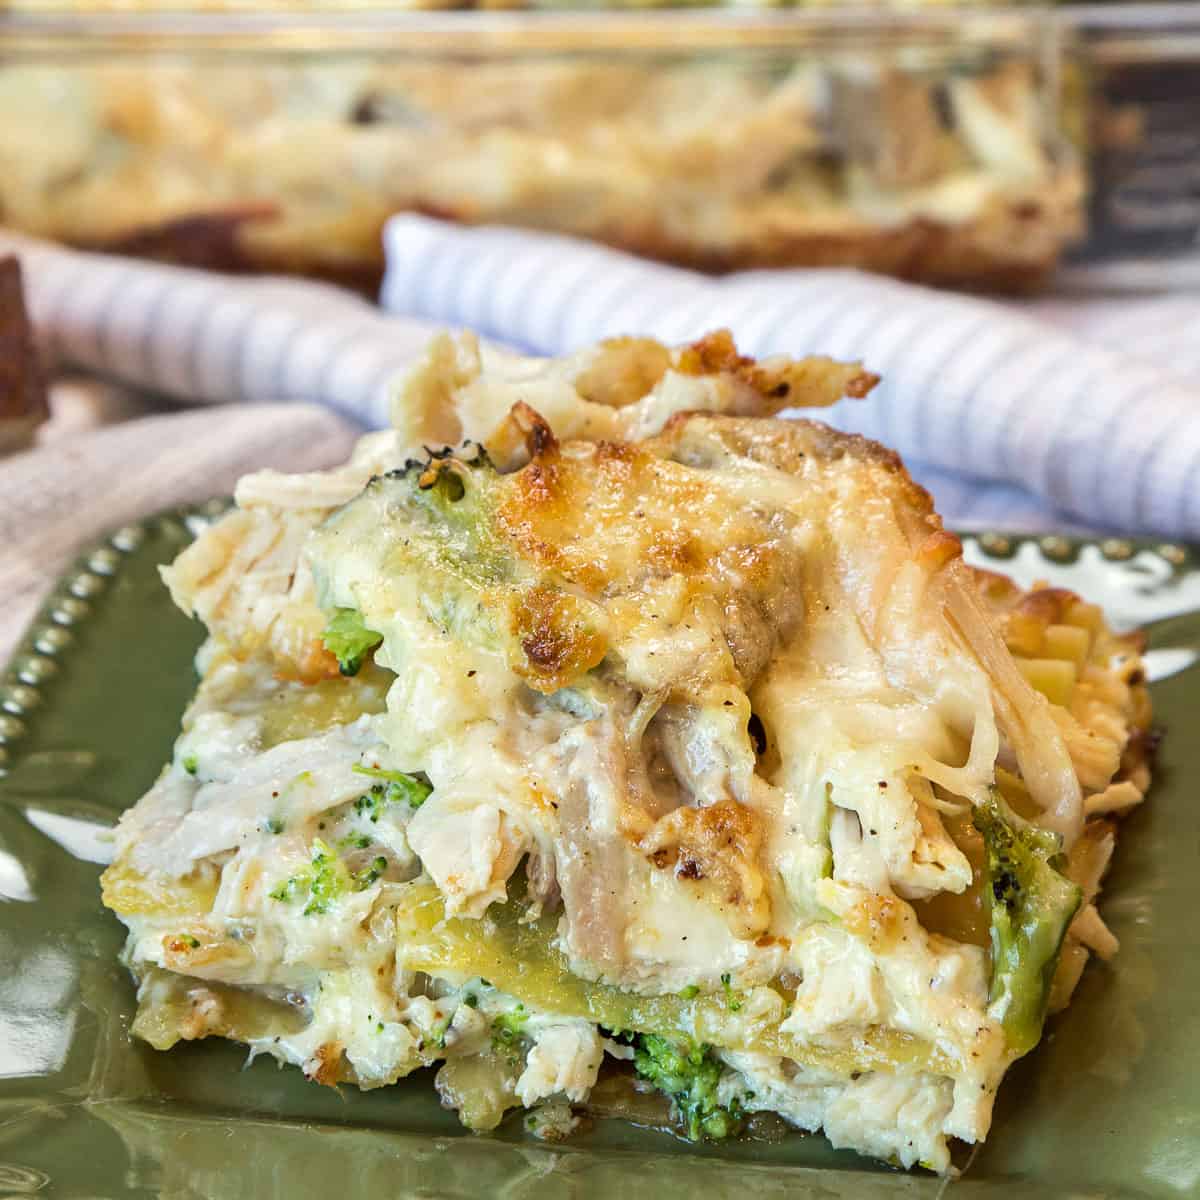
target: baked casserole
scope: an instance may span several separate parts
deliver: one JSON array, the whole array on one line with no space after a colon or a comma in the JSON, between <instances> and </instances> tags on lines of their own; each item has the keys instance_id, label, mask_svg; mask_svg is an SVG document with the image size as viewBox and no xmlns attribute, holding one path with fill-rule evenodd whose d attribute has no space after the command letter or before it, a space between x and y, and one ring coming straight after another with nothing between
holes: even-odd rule
<instances>
[{"instance_id":1,"label":"baked casserole","mask_svg":"<svg viewBox=\"0 0 1200 1200\"><path fill-rule=\"evenodd\" d=\"M640 34L639 15L595 14L599 44L560 14L505 15L496 30L469 24L479 13L439 15L437 28L385 29L367 50L348 24L293 52L279 49L312 34L288 25L222 57L207 50L207 38L229 39L217 13L193 35L146 32L153 50L94 51L63 61L15 54L0 69L0 198L6 224L87 247L148 254L211 268L302 271L372 289L382 272L381 228L390 215L406 211L562 232L705 270L801 265L852 266L939 283L1018 288L1039 283L1082 228L1082 176L1054 130L1053 99L1036 49L980 24L927 31L831 23L827 45L820 30L714 24L658 33Z\"/></svg>"},{"instance_id":2,"label":"baked casserole","mask_svg":"<svg viewBox=\"0 0 1200 1200\"><path fill-rule=\"evenodd\" d=\"M259 472L238 485L237 504L162 572L176 602L207 625L199 688L160 779L121 820L103 899L130 929L124 957L139 987L134 1033L159 1049L212 1035L236 1040L327 1085L383 1086L435 1065L437 1093L472 1130L490 1130L517 1107L540 1137L563 1137L590 1114L619 1112L697 1138L732 1137L765 1114L889 1162L947 1172L952 1142L981 1142L1004 1071L1039 1042L1047 1012L1065 1006L1089 956L1118 949L1095 905L1120 818L1149 787L1151 716L1137 636L1114 634L1097 608L1061 589L1031 590L972 568L896 457L876 444L778 413L866 394L876 379L860 367L821 359L752 361L720 333L680 349L630 337L553 361L497 354L467 336L440 338L395 395L393 429L365 436L348 465L311 476Z\"/></svg>"}]
</instances>

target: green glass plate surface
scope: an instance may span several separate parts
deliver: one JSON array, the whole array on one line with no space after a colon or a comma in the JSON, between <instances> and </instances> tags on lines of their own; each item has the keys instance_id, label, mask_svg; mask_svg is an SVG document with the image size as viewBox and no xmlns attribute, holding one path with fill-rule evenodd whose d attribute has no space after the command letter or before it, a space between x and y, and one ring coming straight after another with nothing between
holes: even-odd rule
<instances>
[{"instance_id":1,"label":"green glass plate surface","mask_svg":"<svg viewBox=\"0 0 1200 1200\"><path fill-rule=\"evenodd\" d=\"M121 530L67 574L0 680L0 1196L60 1198L201 1197L306 1200L367 1196L679 1198L691 1191L706 1197L940 1197L1175 1197L1200 1194L1200 827L1194 799L1200 781L1200 667L1200 559L1186 547L986 534L965 538L969 558L1029 582L1044 577L1101 601L1119 623L1148 625L1156 716L1168 732L1151 801L1126 820L1101 907L1123 947L1113 967L1089 966L1070 1012L1053 1022L1042 1045L1012 1071L1001 1092L991 1137L956 1181L902 1174L832 1148L819 1136L697 1147L609 1120L560 1148L536 1143L512 1120L494 1137L473 1137L437 1105L428 1071L373 1094L322 1089L262 1059L247 1067L238 1047L211 1040L160 1054L127 1036L134 994L116 959L123 929L100 905L97 882L114 818L151 783L168 753L194 680L191 663L201 631L174 610L156 573L222 505L216 503Z\"/></svg>"}]
</instances>

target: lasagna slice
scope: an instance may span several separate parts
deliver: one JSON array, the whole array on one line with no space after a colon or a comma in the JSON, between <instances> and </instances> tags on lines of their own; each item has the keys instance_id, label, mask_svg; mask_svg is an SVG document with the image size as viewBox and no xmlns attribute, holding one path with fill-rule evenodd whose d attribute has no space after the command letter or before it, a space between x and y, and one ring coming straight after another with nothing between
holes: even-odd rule
<instances>
[{"instance_id":1,"label":"lasagna slice","mask_svg":"<svg viewBox=\"0 0 1200 1200\"><path fill-rule=\"evenodd\" d=\"M139 986L135 1033L158 1047L216 1034L302 1068L315 1082L380 1087L434 1063L439 1096L474 1130L492 1129L515 1107L542 1137L564 1137L588 1113L621 1113L696 1138L733 1136L771 1117L886 1161L948 1171L952 1141L981 1142L1005 1069L1039 1042L1047 1010L1065 1005L1088 957L1117 949L1094 904L1120 818L1149 787L1150 713L1136 637L1112 633L1097 608L1059 589L1029 592L972 568L896 457L876 444L776 412L866 393L874 377L826 360L752 362L719 333L681 350L628 338L556 362L490 356L469 339L440 341L397 394L394 430L367 437L347 467L315 477L253 476L239 487L238 505L163 572L177 602L208 624L199 689L170 762L150 792L122 818L103 896L130 929L125 958Z\"/></svg>"}]
</instances>

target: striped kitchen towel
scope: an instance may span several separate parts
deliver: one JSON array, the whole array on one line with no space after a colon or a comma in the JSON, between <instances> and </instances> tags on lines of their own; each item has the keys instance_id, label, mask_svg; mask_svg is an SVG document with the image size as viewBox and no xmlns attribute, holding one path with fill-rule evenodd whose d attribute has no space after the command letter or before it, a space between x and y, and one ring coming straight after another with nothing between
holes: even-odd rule
<instances>
[{"instance_id":1,"label":"striped kitchen towel","mask_svg":"<svg viewBox=\"0 0 1200 1200\"><path fill-rule=\"evenodd\" d=\"M363 298L333 286L292 279L235 277L106 255L76 252L4 231L0 233L0 254L15 254L21 259L29 313L41 346L51 360L84 368L189 404L238 401L321 403L369 427L386 424L391 380L419 354L440 326L385 315Z\"/></svg>"},{"instance_id":2,"label":"striped kitchen towel","mask_svg":"<svg viewBox=\"0 0 1200 1200\"><path fill-rule=\"evenodd\" d=\"M718 279L653 264L570 239L494 229L464 229L417 217L400 217L387 229L388 273L382 298L392 316L339 289L298 280L243 279L75 251L0 233L0 250L22 258L31 315L42 343L56 358L189 403L286 402L324 405L366 427L384 424L391 381L413 361L433 331L446 325L473 327L499 341L551 354L618 332L639 332L677 342L726 324L750 354L817 352L862 360L885 380L868 401L843 403L828 415L839 427L868 434L899 449L949 521L964 526L1079 527L1200 539L1200 387L1190 380L1200 362L1200 301L1187 297L1103 304L1050 300L1018 308L843 271L755 272Z\"/></svg>"},{"instance_id":3,"label":"striped kitchen towel","mask_svg":"<svg viewBox=\"0 0 1200 1200\"><path fill-rule=\"evenodd\" d=\"M490 228L467 229L416 216L394 217L385 234L388 265L382 296L384 306L410 315L462 326L542 354L564 352L601 337L639 332L677 343L723 325L733 330L741 350L752 355L821 353L861 361L884 380L867 401L845 401L827 414L834 425L874 437L899 451L951 520L1028 527L1064 525L1200 539L1200 386L1193 377L1200 362L1200 299L1185 297L1095 305L1060 300L1015 305L955 295L846 270L759 271L716 278L655 264L570 238Z\"/></svg>"}]
</instances>

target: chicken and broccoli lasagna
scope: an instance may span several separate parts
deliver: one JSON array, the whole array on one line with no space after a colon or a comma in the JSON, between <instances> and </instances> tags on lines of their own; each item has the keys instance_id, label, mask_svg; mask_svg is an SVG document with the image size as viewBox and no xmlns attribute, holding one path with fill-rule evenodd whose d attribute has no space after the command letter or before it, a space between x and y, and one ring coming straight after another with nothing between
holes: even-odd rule
<instances>
[{"instance_id":1,"label":"chicken and broccoli lasagna","mask_svg":"<svg viewBox=\"0 0 1200 1200\"><path fill-rule=\"evenodd\" d=\"M1136 638L1112 633L1097 608L1061 589L1025 591L972 568L896 457L877 445L780 412L865 394L877 381L862 368L821 359L751 361L717 333L683 349L623 338L557 361L504 356L446 336L396 391L393 428L364 437L347 466L317 475L256 474L241 481L234 507L163 572L176 603L207 625L198 686L169 765L121 822L103 898L130 929L124 956L139 988L134 1033L159 1049L210 1035L234 1039L327 1085L388 1086L419 1068L436 1067L436 1091L472 1130L491 1130L515 1107L542 1137L564 1137L588 1114L624 1112L695 1138L732 1137L763 1113L880 1159L948 1171L951 1142L983 1140L1004 1071L1038 1042L1047 1012L1064 1006L1089 956L1117 950L1094 904L1120 816L1147 790L1150 711Z\"/></svg>"}]
</instances>

